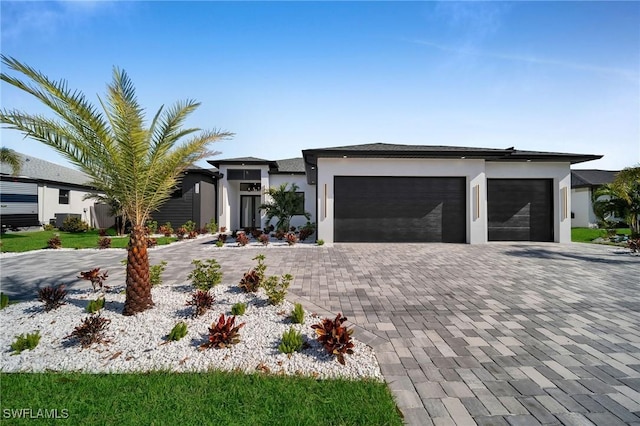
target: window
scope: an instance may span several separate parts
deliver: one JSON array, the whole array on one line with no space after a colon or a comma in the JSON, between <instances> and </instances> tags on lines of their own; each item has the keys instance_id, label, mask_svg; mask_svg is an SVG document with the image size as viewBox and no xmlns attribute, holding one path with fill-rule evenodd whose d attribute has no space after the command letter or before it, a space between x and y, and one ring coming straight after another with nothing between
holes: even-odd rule
<instances>
[{"instance_id":1,"label":"window","mask_svg":"<svg viewBox=\"0 0 640 426\"><path fill-rule=\"evenodd\" d=\"M69 204L69 197L70 191L68 190L63 189L59 189L59 204Z\"/></svg>"},{"instance_id":2,"label":"window","mask_svg":"<svg viewBox=\"0 0 640 426\"><path fill-rule=\"evenodd\" d=\"M305 203L304 196L304 192L295 192L296 196L298 197L296 209L294 215L304 215L305 212L304 207Z\"/></svg>"},{"instance_id":3,"label":"window","mask_svg":"<svg viewBox=\"0 0 640 426\"><path fill-rule=\"evenodd\" d=\"M227 169L227 180L261 180L261 171L258 169Z\"/></svg>"},{"instance_id":4,"label":"window","mask_svg":"<svg viewBox=\"0 0 640 426\"><path fill-rule=\"evenodd\" d=\"M243 191L256 192L261 190L261 184L259 183L240 183L240 191Z\"/></svg>"}]
</instances>

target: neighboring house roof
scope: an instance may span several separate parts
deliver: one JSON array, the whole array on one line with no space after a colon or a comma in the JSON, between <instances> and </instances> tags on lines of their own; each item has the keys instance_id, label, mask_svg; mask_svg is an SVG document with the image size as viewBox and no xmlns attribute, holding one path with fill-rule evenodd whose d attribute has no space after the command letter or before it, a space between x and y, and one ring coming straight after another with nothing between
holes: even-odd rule
<instances>
[{"instance_id":1,"label":"neighboring house roof","mask_svg":"<svg viewBox=\"0 0 640 426\"><path fill-rule=\"evenodd\" d=\"M22 161L20 172L17 176L11 176L12 172L10 166L4 163L0 164L0 175L20 179L20 178L55 183L61 183L79 186L90 187L87 183L91 180L89 176L79 171L24 154L18 153Z\"/></svg>"},{"instance_id":2,"label":"neighboring house roof","mask_svg":"<svg viewBox=\"0 0 640 426\"><path fill-rule=\"evenodd\" d=\"M303 150L303 156L309 182L314 183L317 170L317 159L321 157L330 158L348 157L357 158L421 158L444 159L483 159L487 161L567 162L573 164L602 158L602 155L578 154L517 150L513 147L502 149L448 146L420 145L410 145L379 143Z\"/></svg>"},{"instance_id":3,"label":"neighboring house roof","mask_svg":"<svg viewBox=\"0 0 640 426\"><path fill-rule=\"evenodd\" d=\"M253 157L237 157L239 158L234 158L218 160L207 160L208 163L219 169L221 164L228 165L261 165L265 164L271 167L276 167L276 162L264 159Z\"/></svg>"},{"instance_id":4,"label":"neighboring house roof","mask_svg":"<svg viewBox=\"0 0 640 426\"><path fill-rule=\"evenodd\" d=\"M304 161L302 157L293 158L280 160L276 161L277 165L277 169L270 170L270 173L275 174L304 174L305 172Z\"/></svg>"},{"instance_id":5,"label":"neighboring house roof","mask_svg":"<svg viewBox=\"0 0 640 426\"><path fill-rule=\"evenodd\" d=\"M591 169L585 169L581 170L571 170L571 184L572 188L591 187L599 186L613 182L618 171L614 171Z\"/></svg>"}]
</instances>

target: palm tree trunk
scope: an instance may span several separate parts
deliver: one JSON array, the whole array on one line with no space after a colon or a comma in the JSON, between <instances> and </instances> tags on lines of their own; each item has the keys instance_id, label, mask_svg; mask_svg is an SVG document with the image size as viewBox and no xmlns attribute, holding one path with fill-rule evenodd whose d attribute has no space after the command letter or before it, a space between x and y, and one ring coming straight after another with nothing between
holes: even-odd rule
<instances>
[{"instance_id":1,"label":"palm tree trunk","mask_svg":"<svg viewBox=\"0 0 640 426\"><path fill-rule=\"evenodd\" d=\"M142 226L137 225L132 228L128 248L126 279L126 298L123 313L125 315L133 315L144 311L150 308L154 305L151 297L151 286L149 278L149 262L147 250L147 237Z\"/></svg>"}]
</instances>

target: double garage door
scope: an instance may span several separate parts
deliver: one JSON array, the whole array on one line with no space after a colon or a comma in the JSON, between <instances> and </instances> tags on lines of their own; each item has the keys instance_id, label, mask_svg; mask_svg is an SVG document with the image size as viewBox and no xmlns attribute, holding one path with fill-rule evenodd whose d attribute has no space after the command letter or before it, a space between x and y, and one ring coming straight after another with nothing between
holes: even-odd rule
<instances>
[{"instance_id":1,"label":"double garage door","mask_svg":"<svg viewBox=\"0 0 640 426\"><path fill-rule=\"evenodd\" d=\"M370 176L335 176L334 181L334 242L433 242L464 243L466 239L467 206L466 177L392 177ZM497 179L488 181L489 241L512 240L552 241L552 185L550 180L529 180Z\"/></svg>"}]
</instances>

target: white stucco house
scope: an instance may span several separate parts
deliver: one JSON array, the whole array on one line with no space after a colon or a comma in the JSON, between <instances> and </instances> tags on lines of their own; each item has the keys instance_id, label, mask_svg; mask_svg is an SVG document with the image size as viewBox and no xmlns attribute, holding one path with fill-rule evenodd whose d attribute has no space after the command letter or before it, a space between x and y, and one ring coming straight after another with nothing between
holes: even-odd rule
<instances>
[{"instance_id":1,"label":"white stucco house","mask_svg":"<svg viewBox=\"0 0 640 426\"><path fill-rule=\"evenodd\" d=\"M219 224L230 230L265 226L265 216L257 207L266 200L265 189L287 182L298 184L306 209L317 226L316 238L329 242L376 242L395 241L418 242L485 243L491 241L545 241L565 243L571 241L571 165L601 158L597 155L526 151L511 148L501 149L406 145L376 143L370 144L302 150L302 158L273 161L252 157L208 161L218 169L216 214ZM307 220L300 216L291 221L294 226L301 226Z\"/></svg>"},{"instance_id":2,"label":"white stucco house","mask_svg":"<svg viewBox=\"0 0 640 426\"><path fill-rule=\"evenodd\" d=\"M618 171L614 171L591 169L571 170L572 227L589 227L596 226L598 221L593 210L592 197L594 191L600 186L613 182Z\"/></svg>"},{"instance_id":3,"label":"white stucco house","mask_svg":"<svg viewBox=\"0 0 640 426\"><path fill-rule=\"evenodd\" d=\"M0 164L0 221L5 228L23 228L39 226L51 223L59 226L67 215L79 217L92 226L97 227L110 227L113 223L113 219L109 216L96 211L95 201L83 198L93 190L87 183L89 179L85 174L73 169L53 163L31 156L19 153L22 163L20 174L13 177L11 168L6 164Z\"/></svg>"}]
</instances>

